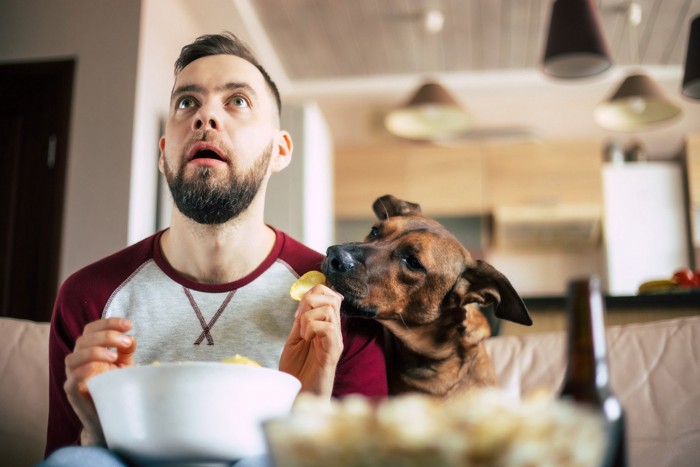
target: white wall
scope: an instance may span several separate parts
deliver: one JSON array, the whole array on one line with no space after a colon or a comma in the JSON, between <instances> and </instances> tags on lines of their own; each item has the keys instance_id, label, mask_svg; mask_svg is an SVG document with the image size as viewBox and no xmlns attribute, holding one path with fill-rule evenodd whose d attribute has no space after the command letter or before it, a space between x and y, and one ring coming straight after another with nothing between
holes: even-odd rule
<instances>
[{"instance_id":1,"label":"white wall","mask_svg":"<svg viewBox=\"0 0 700 467\"><path fill-rule=\"evenodd\" d=\"M140 13L140 0L66 0L58 2L51 0L3 0L0 18L0 62L41 61L71 57L76 59L76 65L69 141L62 246L59 274L60 281L80 267L124 246L127 240L129 182Z\"/></svg>"},{"instance_id":2,"label":"white wall","mask_svg":"<svg viewBox=\"0 0 700 467\"><path fill-rule=\"evenodd\" d=\"M265 212L265 221L284 231L296 239L323 254L334 241L333 182L332 145L331 138L324 118L317 105L309 103L283 104L281 126L291 133L294 148L292 162L283 172L273 174L268 185Z\"/></svg>"}]
</instances>

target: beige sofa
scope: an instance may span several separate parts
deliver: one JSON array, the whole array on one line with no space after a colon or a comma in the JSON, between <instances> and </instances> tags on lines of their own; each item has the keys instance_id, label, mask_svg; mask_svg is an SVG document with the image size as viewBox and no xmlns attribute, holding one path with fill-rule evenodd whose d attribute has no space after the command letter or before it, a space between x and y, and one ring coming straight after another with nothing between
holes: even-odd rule
<instances>
[{"instance_id":1,"label":"beige sofa","mask_svg":"<svg viewBox=\"0 0 700 467\"><path fill-rule=\"evenodd\" d=\"M0 317L0 464L15 467L30 466L42 459L45 443L48 408L48 346L49 324Z\"/></svg>"},{"instance_id":2,"label":"beige sofa","mask_svg":"<svg viewBox=\"0 0 700 467\"><path fill-rule=\"evenodd\" d=\"M700 316L633 325L616 326L608 328L608 339L612 384L626 411L631 467L693 466L700 465ZM23 467L35 464L43 455L48 399L47 348L48 324L4 318L0 318L0 465ZM487 344L502 387L520 395L541 388L555 391L563 380L565 337L561 332L522 336L503 336L490 339Z\"/></svg>"}]
</instances>

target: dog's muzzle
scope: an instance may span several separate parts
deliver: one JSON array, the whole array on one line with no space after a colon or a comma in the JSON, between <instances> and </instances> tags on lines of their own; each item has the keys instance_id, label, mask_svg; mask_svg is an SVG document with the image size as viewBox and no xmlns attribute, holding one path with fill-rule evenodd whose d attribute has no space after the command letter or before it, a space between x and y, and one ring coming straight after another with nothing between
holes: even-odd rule
<instances>
[{"instance_id":1,"label":"dog's muzzle","mask_svg":"<svg viewBox=\"0 0 700 467\"><path fill-rule=\"evenodd\" d=\"M354 270L357 265L357 263L351 251L347 247L340 245L328 247L326 255L327 257L326 263L330 273L346 273Z\"/></svg>"},{"instance_id":2,"label":"dog's muzzle","mask_svg":"<svg viewBox=\"0 0 700 467\"><path fill-rule=\"evenodd\" d=\"M344 298L341 309L341 313L351 316L366 318L374 318L377 313L376 308L363 304L367 290L367 286L363 261L364 255L362 244L343 244L329 247L326 252L326 257L322 264L322 270L335 290L342 294Z\"/></svg>"}]
</instances>

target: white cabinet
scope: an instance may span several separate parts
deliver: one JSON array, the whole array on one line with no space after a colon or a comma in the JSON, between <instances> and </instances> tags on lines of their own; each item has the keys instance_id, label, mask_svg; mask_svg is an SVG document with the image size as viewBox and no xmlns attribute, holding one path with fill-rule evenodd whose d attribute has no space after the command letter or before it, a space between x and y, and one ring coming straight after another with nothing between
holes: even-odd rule
<instances>
[{"instance_id":1,"label":"white cabinet","mask_svg":"<svg viewBox=\"0 0 700 467\"><path fill-rule=\"evenodd\" d=\"M688 215L685 208L681 165L676 162L650 162L646 163L605 164L603 168L604 215L604 228L608 282L608 292L612 295L635 295L641 283L648 280L669 278L676 269L689 266Z\"/></svg>"}]
</instances>

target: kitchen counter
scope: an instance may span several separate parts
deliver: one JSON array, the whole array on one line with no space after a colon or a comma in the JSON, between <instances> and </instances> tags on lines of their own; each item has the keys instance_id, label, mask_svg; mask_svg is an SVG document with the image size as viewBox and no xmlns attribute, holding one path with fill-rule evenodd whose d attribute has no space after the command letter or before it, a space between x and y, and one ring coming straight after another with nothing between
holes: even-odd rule
<instances>
[{"instance_id":1,"label":"kitchen counter","mask_svg":"<svg viewBox=\"0 0 700 467\"><path fill-rule=\"evenodd\" d=\"M605 322L606 326L646 322L689 316L700 315L700 289L686 292L647 294L634 296L605 296L606 309ZM566 329L566 296L551 296L547 297L524 297L523 299L533 319L533 324L530 328L505 321L501 321L497 333L505 335L520 335L562 331Z\"/></svg>"},{"instance_id":2,"label":"kitchen counter","mask_svg":"<svg viewBox=\"0 0 700 467\"><path fill-rule=\"evenodd\" d=\"M605 296L605 305L608 310L614 309L619 310L632 309L636 310L643 309L674 309L695 308L700 315L700 288L696 290L670 293L659 293L629 296ZM528 308L540 311L562 311L566 305L566 297L560 296L549 296L547 297L524 297L523 300Z\"/></svg>"}]
</instances>

